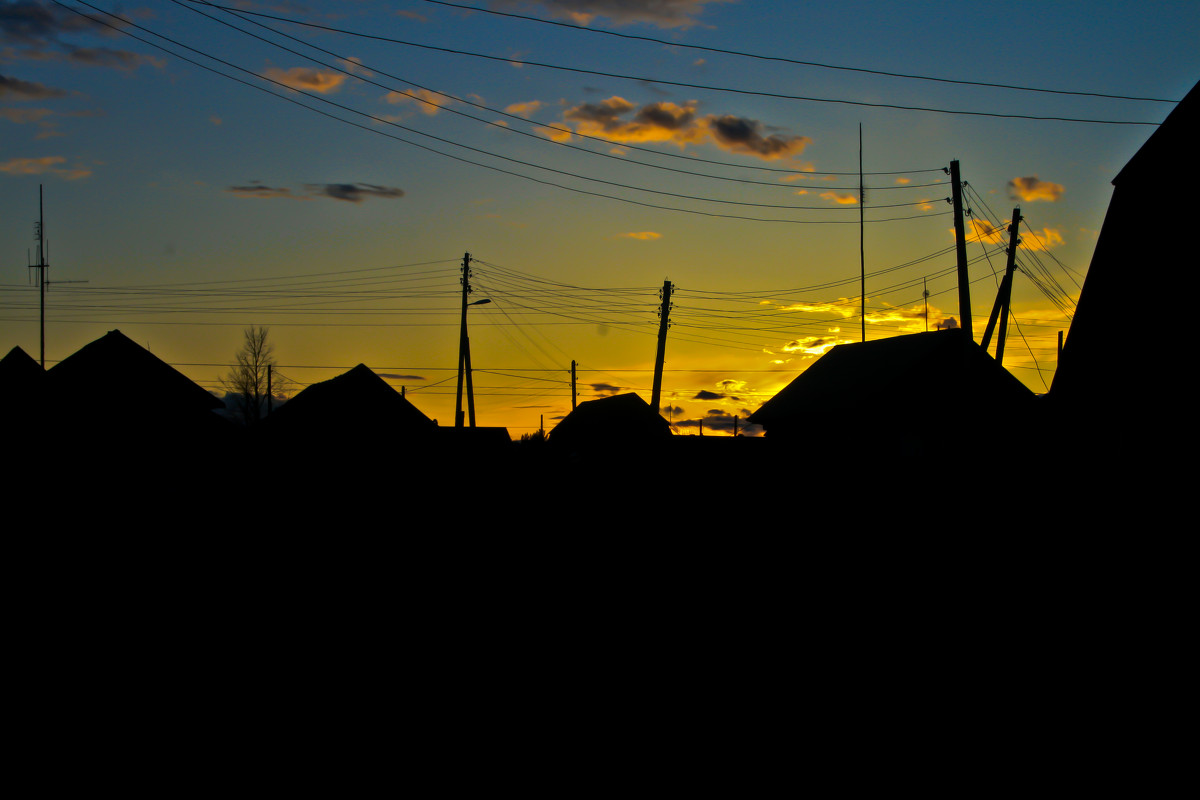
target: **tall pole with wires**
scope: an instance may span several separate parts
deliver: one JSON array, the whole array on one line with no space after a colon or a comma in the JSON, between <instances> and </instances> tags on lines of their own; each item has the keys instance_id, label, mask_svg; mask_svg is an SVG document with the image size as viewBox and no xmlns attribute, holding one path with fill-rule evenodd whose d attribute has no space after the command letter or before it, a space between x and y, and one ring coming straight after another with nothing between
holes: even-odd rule
<instances>
[{"instance_id":1,"label":"tall pole with wires","mask_svg":"<svg viewBox=\"0 0 1200 800\"><path fill-rule=\"evenodd\" d=\"M667 331L670 325L669 316L671 301L672 283L666 280L661 291L662 303L659 311L660 319L651 405L656 413L661 413L660 408L662 375L665 361L665 350Z\"/></svg>"},{"instance_id":2,"label":"tall pole with wires","mask_svg":"<svg viewBox=\"0 0 1200 800\"><path fill-rule=\"evenodd\" d=\"M460 334L455 419L455 428L462 428L464 423L463 404L463 397L464 379L467 366L467 349L468 345L467 330L467 314L468 296L471 291L470 282L470 270L469 266L471 258L468 251L463 258L461 284L462 284Z\"/></svg>"},{"instance_id":3,"label":"tall pole with wires","mask_svg":"<svg viewBox=\"0 0 1200 800\"><path fill-rule=\"evenodd\" d=\"M47 280L46 273L48 266L46 262L46 245L44 225L43 187L39 184L39 217L36 227L36 233L35 238L37 243L38 257L37 269L40 300L40 362L43 369L45 368L45 301Z\"/></svg>"},{"instance_id":4,"label":"tall pole with wires","mask_svg":"<svg viewBox=\"0 0 1200 800\"><path fill-rule=\"evenodd\" d=\"M959 325L965 330L967 337L973 340L972 318L965 238L965 227L963 211L961 180L958 160L952 160L949 169L952 185L952 199L956 245L959 298Z\"/></svg>"},{"instance_id":5,"label":"tall pole with wires","mask_svg":"<svg viewBox=\"0 0 1200 800\"><path fill-rule=\"evenodd\" d=\"M866 342L865 284L865 186L863 170L863 152L862 125L860 121L859 126L859 166L860 188L859 197L860 219L860 297L861 319L861 341Z\"/></svg>"}]
</instances>

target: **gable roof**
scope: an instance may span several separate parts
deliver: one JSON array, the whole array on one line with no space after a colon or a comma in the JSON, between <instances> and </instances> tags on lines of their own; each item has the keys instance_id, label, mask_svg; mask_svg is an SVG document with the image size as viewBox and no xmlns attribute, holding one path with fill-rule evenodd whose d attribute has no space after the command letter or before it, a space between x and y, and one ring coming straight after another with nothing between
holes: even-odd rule
<instances>
[{"instance_id":1,"label":"gable roof","mask_svg":"<svg viewBox=\"0 0 1200 800\"><path fill-rule=\"evenodd\" d=\"M965 400L1002 403L1032 399L1032 393L959 329L952 329L835 346L747 419L768 429L776 424L801 424L815 412L848 412L866 409L877 415L894 416L914 407Z\"/></svg>"},{"instance_id":2,"label":"gable roof","mask_svg":"<svg viewBox=\"0 0 1200 800\"><path fill-rule=\"evenodd\" d=\"M411 429L434 429L436 424L371 369L361 363L349 371L326 381L310 385L291 399L270 417L272 424L348 426L376 427L383 426Z\"/></svg>"},{"instance_id":3,"label":"gable roof","mask_svg":"<svg viewBox=\"0 0 1200 800\"><path fill-rule=\"evenodd\" d=\"M652 408L648 403L635 393L626 393L582 402L553 428L550 434L550 442L560 442L586 440L600 442L607 440L650 440L671 436L670 423Z\"/></svg>"},{"instance_id":4,"label":"gable roof","mask_svg":"<svg viewBox=\"0 0 1200 800\"><path fill-rule=\"evenodd\" d=\"M14 346L4 358L0 360L0 388L5 391L20 390L40 382L45 377L45 372L39 363L18 346Z\"/></svg>"},{"instance_id":5,"label":"gable roof","mask_svg":"<svg viewBox=\"0 0 1200 800\"><path fill-rule=\"evenodd\" d=\"M64 397L72 397L90 406L126 403L131 396L144 408L168 414L182 410L206 412L223 406L221 401L180 372L117 330L113 330L82 348L46 372L47 388Z\"/></svg>"}]
</instances>

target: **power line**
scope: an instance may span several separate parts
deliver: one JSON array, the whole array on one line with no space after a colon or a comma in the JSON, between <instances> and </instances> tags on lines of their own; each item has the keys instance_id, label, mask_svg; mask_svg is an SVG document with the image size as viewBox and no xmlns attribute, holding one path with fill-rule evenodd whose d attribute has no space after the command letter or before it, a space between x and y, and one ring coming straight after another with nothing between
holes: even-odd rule
<instances>
[{"instance_id":1,"label":"power line","mask_svg":"<svg viewBox=\"0 0 1200 800\"><path fill-rule=\"evenodd\" d=\"M1055 89L928 76L809 61L685 43L641 35L627 34L614 31L584 27L563 22L485 8L449 2L445 0L421 0L428 3L561 27L587 33L604 35L626 39L646 41L682 49L690 49L769 61L788 63L825 69L878 75L888 77L982 87L1062 95L1163 103L1179 103L1178 99L1168 99ZM205 0L187 0L191 2L202 2Z\"/></svg>"},{"instance_id":2,"label":"power line","mask_svg":"<svg viewBox=\"0 0 1200 800\"><path fill-rule=\"evenodd\" d=\"M956 115L1113 125L1159 126L1160 122L1144 121L1110 120L948 109L851 100L839 98L824 98L728 87L720 87L573 67L530 61L402 40L395 38L357 32L260 12L230 8L202 1L205 6L266 18L323 31L410 47L494 61L645 83L652 83L677 87L789 100Z\"/></svg>"}]
</instances>

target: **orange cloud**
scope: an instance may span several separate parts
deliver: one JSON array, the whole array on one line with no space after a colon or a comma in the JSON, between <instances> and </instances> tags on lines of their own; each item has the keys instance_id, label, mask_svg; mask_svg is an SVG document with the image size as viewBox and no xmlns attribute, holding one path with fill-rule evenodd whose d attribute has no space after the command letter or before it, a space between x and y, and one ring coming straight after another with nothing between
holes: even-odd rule
<instances>
[{"instance_id":1,"label":"orange cloud","mask_svg":"<svg viewBox=\"0 0 1200 800\"><path fill-rule=\"evenodd\" d=\"M551 16L569 20L580 25L588 25L598 17L605 17L617 26L639 23L652 25L662 28L686 28L699 23L696 17L702 13L707 3L731 2L728 0L533 0L544 7ZM499 7L515 8L522 6L522 0L494 0Z\"/></svg>"},{"instance_id":2,"label":"orange cloud","mask_svg":"<svg viewBox=\"0 0 1200 800\"><path fill-rule=\"evenodd\" d=\"M858 198L855 194L848 193L826 192L819 195L820 198L831 200L842 205L858 204Z\"/></svg>"},{"instance_id":3,"label":"orange cloud","mask_svg":"<svg viewBox=\"0 0 1200 800\"><path fill-rule=\"evenodd\" d=\"M1062 234L1056 229L1043 227L1041 231L1035 231L1031 229L1023 233L1020 238L1020 245L1028 250L1039 251L1045 251L1051 248L1065 244Z\"/></svg>"},{"instance_id":4,"label":"orange cloud","mask_svg":"<svg viewBox=\"0 0 1200 800\"><path fill-rule=\"evenodd\" d=\"M773 160L799 155L812 140L808 137L764 134L762 122L729 114L698 116L696 100L678 104L666 100L639 106L617 95L596 103L582 103L563 112L563 119L576 124L575 133L623 142L672 142L682 149L689 145L709 143L729 152L751 155L764 160Z\"/></svg>"},{"instance_id":5,"label":"orange cloud","mask_svg":"<svg viewBox=\"0 0 1200 800\"><path fill-rule=\"evenodd\" d=\"M0 172L16 175L52 174L67 180L74 180L86 177L92 174L92 170L83 167L69 168L62 168L57 165L65 163L66 159L60 156L51 156L36 158L17 158L0 164Z\"/></svg>"},{"instance_id":6,"label":"orange cloud","mask_svg":"<svg viewBox=\"0 0 1200 800\"><path fill-rule=\"evenodd\" d=\"M662 235L658 233L649 231L642 232L633 232L618 234L619 237L640 240L653 240L661 238Z\"/></svg>"},{"instance_id":7,"label":"orange cloud","mask_svg":"<svg viewBox=\"0 0 1200 800\"><path fill-rule=\"evenodd\" d=\"M534 100L534 101L515 103L508 106L504 109L507 113L526 117L535 112L545 104L541 101Z\"/></svg>"},{"instance_id":8,"label":"orange cloud","mask_svg":"<svg viewBox=\"0 0 1200 800\"><path fill-rule=\"evenodd\" d=\"M337 91L348 76L342 73L301 67L296 67L285 70L278 68L267 69L262 75L267 78L282 84L292 89L313 91L322 94Z\"/></svg>"},{"instance_id":9,"label":"orange cloud","mask_svg":"<svg viewBox=\"0 0 1200 800\"><path fill-rule=\"evenodd\" d=\"M1012 199L1019 199L1026 202L1043 201L1057 202L1061 197L1065 190L1063 185L1047 181L1042 181L1036 175L1032 176L1014 178L1008 182L1009 191Z\"/></svg>"},{"instance_id":10,"label":"orange cloud","mask_svg":"<svg viewBox=\"0 0 1200 800\"><path fill-rule=\"evenodd\" d=\"M901 185L906 185L911 183L911 179L903 177L895 178L895 183Z\"/></svg>"},{"instance_id":11,"label":"orange cloud","mask_svg":"<svg viewBox=\"0 0 1200 800\"><path fill-rule=\"evenodd\" d=\"M970 230L966 232L968 241L975 241L997 243L1002 243L1004 240L1005 228L993 226L990 222L972 216L968 221ZM950 228L950 234L954 236L954 229Z\"/></svg>"},{"instance_id":12,"label":"orange cloud","mask_svg":"<svg viewBox=\"0 0 1200 800\"><path fill-rule=\"evenodd\" d=\"M560 123L552 123L547 126L535 128L534 131L540 133L555 142L569 142L573 137L572 131L566 126Z\"/></svg>"},{"instance_id":13,"label":"orange cloud","mask_svg":"<svg viewBox=\"0 0 1200 800\"><path fill-rule=\"evenodd\" d=\"M409 89L404 91L391 91L384 98L390 104L396 104L410 101L419 103L420 112L431 116L435 115L443 108L455 102L449 98L425 89Z\"/></svg>"}]
</instances>

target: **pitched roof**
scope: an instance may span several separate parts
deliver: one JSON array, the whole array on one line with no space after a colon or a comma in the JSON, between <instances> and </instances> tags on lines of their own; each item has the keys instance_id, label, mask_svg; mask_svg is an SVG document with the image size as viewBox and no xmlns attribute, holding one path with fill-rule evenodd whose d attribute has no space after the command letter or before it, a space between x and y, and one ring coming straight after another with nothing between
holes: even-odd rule
<instances>
[{"instance_id":1,"label":"pitched roof","mask_svg":"<svg viewBox=\"0 0 1200 800\"><path fill-rule=\"evenodd\" d=\"M1180 403L1185 391L1182 383L1188 372L1180 367L1190 361L1187 313L1174 312L1156 315L1152 324L1153 340L1130 332L1129 315L1138 286L1151 274L1157 279L1183 279L1197 263L1196 255L1184 245L1192 214L1192 187L1200 178L1200 170L1193 152L1200 137L1200 83L1194 86L1113 180L1114 191L1069 329L1050 392L1054 402L1076 414L1118 415L1126 420L1140 415L1130 411L1129 403L1144 405L1164 401ZM1128 380L1132 375L1153 377L1156 390L1152 392ZM1161 412L1153 412L1148 417L1162 419Z\"/></svg>"},{"instance_id":2,"label":"pitched roof","mask_svg":"<svg viewBox=\"0 0 1200 800\"><path fill-rule=\"evenodd\" d=\"M576 441L582 439L599 441L617 439L624 441L652 439L671 436L670 423L634 392L582 402L550 432L550 442Z\"/></svg>"},{"instance_id":3,"label":"pitched roof","mask_svg":"<svg viewBox=\"0 0 1200 800\"><path fill-rule=\"evenodd\" d=\"M18 346L14 346L4 358L0 360L0 387L6 391L19 390L40 381L44 378L45 372L39 363Z\"/></svg>"},{"instance_id":4,"label":"pitched roof","mask_svg":"<svg viewBox=\"0 0 1200 800\"><path fill-rule=\"evenodd\" d=\"M221 401L187 377L117 330L113 330L82 348L47 371L47 386L55 393L93 406L127 402L131 397L148 409L168 413L184 410L212 410L222 406Z\"/></svg>"},{"instance_id":5,"label":"pitched roof","mask_svg":"<svg viewBox=\"0 0 1200 800\"><path fill-rule=\"evenodd\" d=\"M835 346L747 419L768 428L779 423L803 423L815 410L822 413L868 409L877 414L893 415L903 409L970 398L1007 402L1032 398L1032 393L959 329L952 329Z\"/></svg>"},{"instance_id":6,"label":"pitched roof","mask_svg":"<svg viewBox=\"0 0 1200 800\"><path fill-rule=\"evenodd\" d=\"M434 422L372 370L361 363L349 371L326 381L311 385L292 398L271 417L272 425L346 425L357 422L363 426L376 427L380 425L396 426L411 429L432 429L436 427Z\"/></svg>"}]
</instances>

